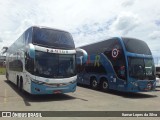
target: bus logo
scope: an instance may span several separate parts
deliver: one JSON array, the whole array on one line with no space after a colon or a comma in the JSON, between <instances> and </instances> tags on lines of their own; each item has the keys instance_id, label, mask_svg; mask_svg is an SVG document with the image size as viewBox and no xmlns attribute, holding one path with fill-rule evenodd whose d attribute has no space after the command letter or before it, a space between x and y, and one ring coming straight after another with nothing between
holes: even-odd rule
<instances>
[{"instance_id":1,"label":"bus logo","mask_svg":"<svg viewBox=\"0 0 160 120\"><path fill-rule=\"evenodd\" d=\"M119 53L119 50L115 48L112 50L112 56L113 58L117 58Z\"/></svg>"}]
</instances>

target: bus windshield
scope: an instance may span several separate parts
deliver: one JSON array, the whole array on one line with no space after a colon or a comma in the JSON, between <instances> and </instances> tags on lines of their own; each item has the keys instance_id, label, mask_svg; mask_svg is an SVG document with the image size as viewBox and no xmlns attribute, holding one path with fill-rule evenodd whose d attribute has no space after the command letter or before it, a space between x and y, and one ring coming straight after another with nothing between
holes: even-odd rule
<instances>
[{"instance_id":1,"label":"bus windshield","mask_svg":"<svg viewBox=\"0 0 160 120\"><path fill-rule=\"evenodd\" d=\"M49 78L64 78L71 77L75 75L76 75L75 68L75 55L61 54L53 54L44 52L36 51L35 68L35 75L37 76Z\"/></svg>"},{"instance_id":2,"label":"bus windshield","mask_svg":"<svg viewBox=\"0 0 160 120\"><path fill-rule=\"evenodd\" d=\"M137 58L130 57L128 58L129 64L129 76L135 78L135 79L144 80L154 80L155 78L154 74L155 74L154 68L153 59L149 59Z\"/></svg>"},{"instance_id":3,"label":"bus windshield","mask_svg":"<svg viewBox=\"0 0 160 120\"><path fill-rule=\"evenodd\" d=\"M69 33L56 30L43 28L39 29L40 28L35 28L34 31L33 39L33 43L36 44L43 46L48 46L52 47L51 46L56 48L69 49L74 49L75 47L74 42L71 35Z\"/></svg>"},{"instance_id":4,"label":"bus windshield","mask_svg":"<svg viewBox=\"0 0 160 120\"><path fill-rule=\"evenodd\" d=\"M126 49L128 52L140 54L151 55L151 52L147 44L143 41L131 38L123 38L124 44L126 48Z\"/></svg>"}]
</instances>

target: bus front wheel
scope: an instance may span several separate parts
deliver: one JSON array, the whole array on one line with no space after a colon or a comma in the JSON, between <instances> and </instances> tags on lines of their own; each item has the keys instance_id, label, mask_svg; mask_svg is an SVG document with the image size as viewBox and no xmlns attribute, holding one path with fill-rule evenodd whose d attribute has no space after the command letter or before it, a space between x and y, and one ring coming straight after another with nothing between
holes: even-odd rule
<instances>
[{"instance_id":1,"label":"bus front wheel","mask_svg":"<svg viewBox=\"0 0 160 120\"><path fill-rule=\"evenodd\" d=\"M17 85L16 83L17 88L19 88L19 76L17 76L17 83L16 81Z\"/></svg>"}]
</instances>

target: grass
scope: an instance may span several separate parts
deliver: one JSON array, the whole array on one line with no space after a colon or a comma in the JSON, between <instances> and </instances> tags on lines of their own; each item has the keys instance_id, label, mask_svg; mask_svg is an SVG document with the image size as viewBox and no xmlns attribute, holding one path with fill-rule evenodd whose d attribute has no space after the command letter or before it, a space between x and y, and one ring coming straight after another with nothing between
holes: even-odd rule
<instances>
[{"instance_id":1,"label":"grass","mask_svg":"<svg viewBox=\"0 0 160 120\"><path fill-rule=\"evenodd\" d=\"M6 68L2 67L0 67L0 75L4 75L6 71Z\"/></svg>"}]
</instances>

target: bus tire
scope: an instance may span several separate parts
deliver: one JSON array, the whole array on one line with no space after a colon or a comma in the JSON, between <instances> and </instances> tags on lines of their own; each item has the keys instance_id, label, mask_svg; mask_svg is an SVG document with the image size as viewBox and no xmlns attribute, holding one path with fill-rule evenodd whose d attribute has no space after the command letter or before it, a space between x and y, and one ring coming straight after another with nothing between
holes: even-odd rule
<instances>
[{"instance_id":1,"label":"bus tire","mask_svg":"<svg viewBox=\"0 0 160 120\"><path fill-rule=\"evenodd\" d=\"M102 80L101 83L101 87L102 91L109 91L109 85L107 80Z\"/></svg>"},{"instance_id":2,"label":"bus tire","mask_svg":"<svg viewBox=\"0 0 160 120\"><path fill-rule=\"evenodd\" d=\"M19 84L19 89L22 93L23 89L23 78L21 76Z\"/></svg>"},{"instance_id":3,"label":"bus tire","mask_svg":"<svg viewBox=\"0 0 160 120\"><path fill-rule=\"evenodd\" d=\"M17 84L16 85L19 90L19 76L17 76Z\"/></svg>"},{"instance_id":4,"label":"bus tire","mask_svg":"<svg viewBox=\"0 0 160 120\"><path fill-rule=\"evenodd\" d=\"M7 71L6 73L6 78L8 82L9 80L9 76Z\"/></svg>"},{"instance_id":5,"label":"bus tire","mask_svg":"<svg viewBox=\"0 0 160 120\"><path fill-rule=\"evenodd\" d=\"M91 77L90 84L91 88L93 89L97 89L98 87L98 83L96 77Z\"/></svg>"}]
</instances>

